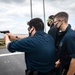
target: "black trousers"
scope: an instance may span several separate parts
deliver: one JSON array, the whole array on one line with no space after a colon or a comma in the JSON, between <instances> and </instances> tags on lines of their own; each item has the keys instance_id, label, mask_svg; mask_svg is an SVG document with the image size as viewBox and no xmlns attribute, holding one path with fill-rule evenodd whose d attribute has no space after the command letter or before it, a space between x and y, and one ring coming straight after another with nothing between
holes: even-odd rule
<instances>
[{"instance_id":1,"label":"black trousers","mask_svg":"<svg viewBox=\"0 0 75 75\"><path fill-rule=\"evenodd\" d=\"M44 73L36 71L26 70L25 73L25 75L56 75L55 70L54 70Z\"/></svg>"}]
</instances>

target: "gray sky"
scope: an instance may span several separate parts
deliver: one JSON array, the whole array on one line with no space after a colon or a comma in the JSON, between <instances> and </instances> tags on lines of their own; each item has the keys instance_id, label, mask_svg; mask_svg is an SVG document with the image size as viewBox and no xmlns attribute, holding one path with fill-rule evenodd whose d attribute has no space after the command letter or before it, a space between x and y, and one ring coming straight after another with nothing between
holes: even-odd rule
<instances>
[{"instance_id":1,"label":"gray sky","mask_svg":"<svg viewBox=\"0 0 75 75\"><path fill-rule=\"evenodd\" d=\"M28 32L27 30L28 26L26 25L27 21L29 21L31 19L30 12L30 0L0 0L0 30L9 30L13 33L18 34L27 34ZM45 0L45 8L46 12L45 10L46 16L46 21L49 15L53 15L61 11L64 11L68 13L69 15L69 22L72 26L72 28L75 28L75 21L74 23L75 17L75 12L74 14L75 10L75 0ZM43 5L42 1L44 0L32 0L33 8L32 7L33 11L33 17L39 17L43 19ZM46 32L48 31L49 27L48 28L46 24Z\"/></svg>"}]
</instances>

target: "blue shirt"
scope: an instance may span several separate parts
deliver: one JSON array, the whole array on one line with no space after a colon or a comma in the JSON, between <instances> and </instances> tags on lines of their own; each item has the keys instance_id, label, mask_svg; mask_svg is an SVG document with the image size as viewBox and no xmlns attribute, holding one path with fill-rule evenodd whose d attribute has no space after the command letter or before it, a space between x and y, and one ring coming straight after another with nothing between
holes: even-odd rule
<instances>
[{"instance_id":1,"label":"blue shirt","mask_svg":"<svg viewBox=\"0 0 75 75\"><path fill-rule=\"evenodd\" d=\"M33 35L35 36L25 38L20 40L14 41L8 44L8 49L11 53L12 52L16 51L25 52L25 58L27 69L30 70L34 71L47 72L55 68L55 49L54 42L51 36L47 34L42 31L38 31Z\"/></svg>"},{"instance_id":2,"label":"blue shirt","mask_svg":"<svg viewBox=\"0 0 75 75\"><path fill-rule=\"evenodd\" d=\"M71 59L71 58L75 58L75 31L71 29L71 26L69 25L64 33L64 36L61 41L59 45L59 49L60 53L59 51L60 55L60 58L61 64L63 68L69 68L70 63Z\"/></svg>"}]
</instances>

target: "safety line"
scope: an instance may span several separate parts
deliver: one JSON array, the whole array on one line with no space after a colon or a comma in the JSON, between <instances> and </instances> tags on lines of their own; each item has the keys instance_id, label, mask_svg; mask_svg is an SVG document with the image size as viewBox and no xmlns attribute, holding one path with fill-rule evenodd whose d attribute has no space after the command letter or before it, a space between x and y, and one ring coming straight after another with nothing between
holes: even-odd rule
<instances>
[{"instance_id":1,"label":"safety line","mask_svg":"<svg viewBox=\"0 0 75 75\"><path fill-rule=\"evenodd\" d=\"M10 53L4 54L0 54L0 57L8 56L15 55L24 54L21 52L16 52L14 53Z\"/></svg>"}]
</instances>

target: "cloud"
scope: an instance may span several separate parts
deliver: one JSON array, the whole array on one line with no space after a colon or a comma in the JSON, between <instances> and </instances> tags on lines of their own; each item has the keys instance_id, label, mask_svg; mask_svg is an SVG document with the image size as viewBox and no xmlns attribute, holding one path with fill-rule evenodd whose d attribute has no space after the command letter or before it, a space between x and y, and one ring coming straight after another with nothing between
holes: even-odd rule
<instances>
[{"instance_id":1,"label":"cloud","mask_svg":"<svg viewBox=\"0 0 75 75\"><path fill-rule=\"evenodd\" d=\"M26 22L30 20L31 19L30 4L30 0L0 0L0 30L9 29L11 32L16 33L27 33L27 27ZM70 21L69 19L70 23L72 23L74 25L75 23L73 22L75 18L75 12L74 14L75 10L75 0L45 0L45 7L46 19L47 21L48 16L53 14L57 14L55 13L62 11L67 11L65 12L69 13L70 17ZM43 3L42 1L44 0L38 0L40 1L36 0L32 0L32 8L33 12L31 13L33 13L33 17L39 17L43 19L44 15L43 17ZM46 30L48 30L48 28L46 25Z\"/></svg>"},{"instance_id":2,"label":"cloud","mask_svg":"<svg viewBox=\"0 0 75 75\"><path fill-rule=\"evenodd\" d=\"M61 11L64 11L68 13L69 14L71 15L69 16L73 16L74 15L75 17L74 11L75 13L75 1L73 0L48 0L45 2L46 8L46 14L50 14L48 13L53 14L55 14Z\"/></svg>"},{"instance_id":3,"label":"cloud","mask_svg":"<svg viewBox=\"0 0 75 75\"><path fill-rule=\"evenodd\" d=\"M22 3L26 1L24 0L0 0L0 2L7 3Z\"/></svg>"},{"instance_id":4,"label":"cloud","mask_svg":"<svg viewBox=\"0 0 75 75\"><path fill-rule=\"evenodd\" d=\"M75 0L49 0L45 1L45 3L46 7L45 5L46 14L46 18L48 18L48 16L53 14L53 15L61 11L64 11L68 13L69 15L69 23L72 24L72 28L74 28L75 26L74 27L75 23L74 21L75 17L75 12L74 14L75 10ZM47 29L47 26L46 27Z\"/></svg>"}]
</instances>

